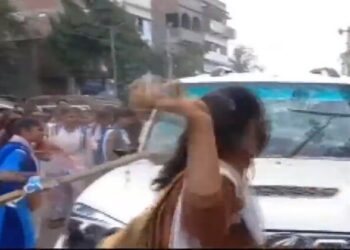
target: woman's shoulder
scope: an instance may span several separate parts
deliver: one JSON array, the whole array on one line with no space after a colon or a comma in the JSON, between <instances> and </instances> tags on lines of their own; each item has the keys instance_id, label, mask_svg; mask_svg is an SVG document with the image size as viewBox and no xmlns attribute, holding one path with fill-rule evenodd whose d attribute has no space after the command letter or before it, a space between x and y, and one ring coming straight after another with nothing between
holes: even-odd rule
<instances>
[{"instance_id":1,"label":"woman's shoulder","mask_svg":"<svg viewBox=\"0 0 350 250\"><path fill-rule=\"evenodd\" d=\"M29 153L29 149L25 148L27 147L23 145L20 143L10 142L6 144L0 149L0 159L2 155L17 154L27 154Z\"/></svg>"}]
</instances>

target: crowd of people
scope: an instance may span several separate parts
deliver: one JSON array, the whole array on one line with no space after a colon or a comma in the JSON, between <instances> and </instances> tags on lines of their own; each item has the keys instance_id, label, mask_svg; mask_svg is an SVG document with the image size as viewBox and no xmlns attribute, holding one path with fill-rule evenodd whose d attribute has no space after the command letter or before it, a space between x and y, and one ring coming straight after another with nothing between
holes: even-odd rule
<instances>
[{"instance_id":1,"label":"crowd of people","mask_svg":"<svg viewBox=\"0 0 350 250\"><path fill-rule=\"evenodd\" d=\"M21 189L31 176L40 176L44 178L55 178L85 170L116 159L122 154L134 151L138 145L138 138L142 125L135 113L129 109L124 107L105 106L96 110L84 110L71 106L66 100L58 100L56 109L50 113L41 112L36 109L28 111L20 107L3 112L0 117L0 195ZM62 185L46 193L30 195L16 202L0 207L0 248L31 248L36 247L36 242L40 228L43 223L50 228L56 228L62 226L70 211L74 201L77 197L88 185L88 179L70 184ZM41 216L33 217L34 211L39 212Z\"/></svg>"}]
</instances>

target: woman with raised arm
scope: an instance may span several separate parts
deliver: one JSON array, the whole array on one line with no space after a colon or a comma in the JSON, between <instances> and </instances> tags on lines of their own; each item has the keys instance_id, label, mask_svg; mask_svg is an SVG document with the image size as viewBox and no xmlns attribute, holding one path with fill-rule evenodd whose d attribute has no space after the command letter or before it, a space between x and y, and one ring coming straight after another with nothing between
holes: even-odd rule
<instances>
[{"instance_id":1,"label":"woman with raised arm","mask_svg":"<svg viewBox=\"0 0 350 250\"><path fill-rule=\"evenodd\" d=\"M233 87L222 89L204 97L200 100L176 99L163 96L158 88L150 88L140 88L134 95L134 100L139 108L152 109L179 114L187 118L187 128L179 141L177 149L172 159L167 162L154 183L159 191L163 191L160 198L155 206L130 223L127 228L108 238L103 242L102 247L192 248L234 248L257 247L264 243L260 229L261 225L257 207L249 192L247 172L252 163L253 158L263 150L268 138L263 107L257 98L245 88Z\"/></svg>"}]
</instances>

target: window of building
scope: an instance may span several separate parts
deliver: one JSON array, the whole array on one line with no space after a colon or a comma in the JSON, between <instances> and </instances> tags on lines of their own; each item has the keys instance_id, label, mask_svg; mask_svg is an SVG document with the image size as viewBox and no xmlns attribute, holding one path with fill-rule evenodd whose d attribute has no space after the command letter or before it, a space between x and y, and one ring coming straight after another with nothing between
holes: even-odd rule
<instances>
[{"instance_id":1,"label":"window of building","mask_svg":"<svg viewBox=\"0 0 350 250\"><path fill-rule=\"evenodd\" d=\"M193 20L192 29L195 31L200 31L201 29L201 22L199 18L198 17L194 17Z\"/></svg>"},{"instance_id":2,"label":"window of building","mask_svg":"<svg viewBox=\"0 0 350 250\"><path fill-rule=\"evenodd\" d=\"M144 20L142 18L138 17L136 19L136 28L139 33L143 34L143 22Z\"/></svg>"},{"instance_id":3,"label":"window of building","mask_svg":"<svg viewBox=\"0 0 350 250\"><path fill-rule=\"evenodd\" d=\"M182 24L181 26L186 29L191 29L191 23L190 16L188 14L184 13L182 16L181 24Z\"/></svg>"},{"instance_id":4,"label":"window of building","mask_svg":"<svg viewBox=\"0 0 350 250\"><path fill-rule=\"evenodd\" d=\"M176 13L170 13L166 14L166 24L169 26L174 28L178 28L180 26L179 23L179 15Z\"/></svg>"}]
</instances>

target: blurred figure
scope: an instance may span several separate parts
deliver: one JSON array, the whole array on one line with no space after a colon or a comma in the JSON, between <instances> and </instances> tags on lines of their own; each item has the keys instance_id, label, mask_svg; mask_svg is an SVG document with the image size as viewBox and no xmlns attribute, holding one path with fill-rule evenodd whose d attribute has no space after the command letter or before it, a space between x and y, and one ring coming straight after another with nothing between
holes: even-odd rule
<instances>
[{"instance_id":1,"label":"blurred figure","mask_svg":"<svg viewBox=\"0 0 350 250\"><path fill-rule=\"evenodd\" d=\"M84 110L82 113L82 121L81 119L82 126L84 126L89 129L92 129L95 123L96 118L95 113L93 110Z\"/></svg>"},{"instance_id":2,"label":"blurred figure","mask_svg":"<svg viewBox=\"0 0 350 250\"><path fill-rule=\"evenodd\" d=\"M102 145L104 158L104 162L107 161L111 161L116 160L119 156L123 156L129 152L131 148L131 142L128 133L124 128L131 122L129 120L131 115L128 109L115 109L114 116L114 121L110 128L107 132L104 140Z\"/></svg>"},{"instance_id":3,"label":"blurred figure","mask_svg":"<svg viewBox=\"0 0 350 250\"><path fill-rule=\"evenodd\" d=\"M3 112L0 119L0 145L3 145L11 138L7 138L6 134L4 134L7 126L12 122L15 120L22 118L22 115L15 113L11 110L7 110Z\"/></svg>"},{"instance_id":4,"label":"blurred figure","mask_svg":"<svg viewBox=\"0 0 350 250\"><path fill-rule=\"evenodd\" d=\"M128 108L120 108L122 109L118 109L115 115L115 130L119 130L120 136L121 137L124 144L118 145L117 143L116 148L116 149L125 147L126 146L130 149L134 150L138 148L138 141L142 126L142 124L139 120L135 112Z\"/></svg>"},{"instance_id":5,"label":"blurred figure","mask_svg":"<svg viewBox=\"0 0 350 250\"><path fill-rule=\"evenodd\" d=\"M49 140L54 144L62 148L65 152L82 160L85 165L84 156L84 151L88 145L87 136L86 132L84 128L81 124L81 110L77 108L63 108L60 112L60 121L51 128L49 132Z\"/></svg>"},{"instance_id":6,"label":"blurred figure","mask_svg":"<svg viewBox=\"0 0 350 250\"><path fill-rule=\"evenodd\" d=\"M56 107L53 112L52 115L50 123L50 127L53 123L54 124L61 122L60 118L63 116L61 115L62 111L69 109L71 107L69 103L69 102L64 99L59 99L56 103Z\"/></svg>"},{"instance_id":7,"label":"blurred figure","mask_svg":"<svg viewBox=\"0 0 350 250\"><path fill-rule=\"evenodd\" d=\"M29 116L33 117L33 118L38 120L44 124L50 123L49 122L51 117L50 114L43 112L38 111L31 113L31 115Z\"/></svg>"},{"instance_id":8,"label":"blurred figure","mask_svg":"<svg viewBox=\"0 0 350 250\"><path fill-rule=\"evenodd\" d=\"M27 178L38 173L38 161L35 156L31 143L40 143L44 135L44 130L42 124L37 120L30 118L24 118L15 121L7 126L5 134L5 138L11 138L3 141L4 144L0 151L0 171L3 173L7 171L23 175L23 177L16 180L1 183L0 195L2 195L22 188ZM20 200L12 206L10 205L0 206L0 248L8 249L11 248L36 248L36 240L35 225L32 213L40 206L41 200L41 194L34 194Z\"/></svg>"},{"instance_id":9,"label":"blurred figure","mask_svg":"<svg viewBox=\"0 0 350 250\"><path fill-rule=\"evenodd\" d=\"M99 165L109 160L113 154L113 149L110 142L113 131L112 125L114 121L114 111L110 107L106 107L96 113L96 124L92 129L91 134L94 140L94 147L93 145L94 153L94 164Z\"/></svg>"},{"instance_id":10,"label":"blurred figure","mask_svg":"<svg viewBox=\"0 0 350 250\"><path fill-rule=\"evenodd\" d=\"M50 128L48 135L48 143L61 149L61 151L55 151L55 154L52 154L50 162L42 162L43 174L47 177L58 177L79 171L85 169L91 165L89 149L90 145L88 136L85 128L81 124L81 110L74 108L63 108L60 112L60 121ZM69 213L74 200L85 187L85 183L83 181L61 186L60 187L50 191L49 195L49 209L48 207L49 226L53 228L61 226Z\"/></svg>"}]
</instances>

